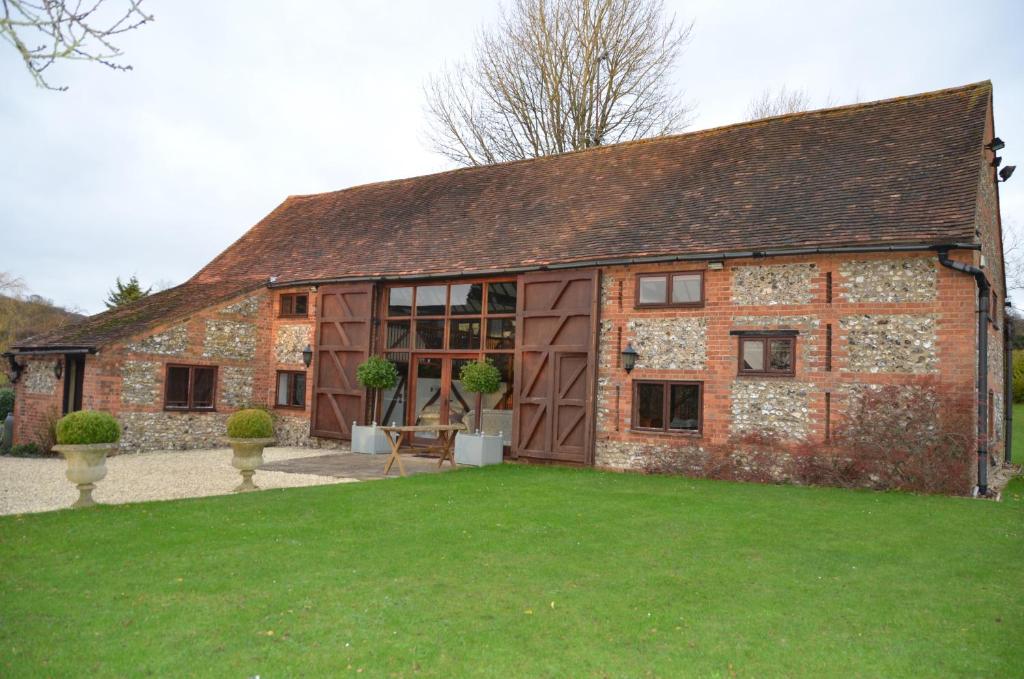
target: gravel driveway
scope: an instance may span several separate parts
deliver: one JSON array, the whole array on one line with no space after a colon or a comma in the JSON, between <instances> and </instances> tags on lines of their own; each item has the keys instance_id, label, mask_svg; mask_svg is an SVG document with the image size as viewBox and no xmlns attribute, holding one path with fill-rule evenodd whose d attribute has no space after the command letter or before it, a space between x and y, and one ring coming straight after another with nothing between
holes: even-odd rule
<instances>
[{"instance_id":1,"label":"gravel driveway","mask_svg":"<svg viewBox=\"0 0 1024 679\"><path fill-rule=\"evenodd\" d=\"M241 480L239 472L230 465L231 450L225 448L187 451L173 451L118 455L107 459L107 477L97 484L93 497L98 503L115 504L142 501L174 499L229 494ZM78 490L65 477L66 464L63 458L24 458L0 457L0 515L46 511L67 508L78 497ZM259 470L253 480L263 489L306 486L351 482L355 479ZM322 455L325 451L301 448L277 447L265 449L264 458L267 463L297 458Z\"/></svg>"}]
</instances>

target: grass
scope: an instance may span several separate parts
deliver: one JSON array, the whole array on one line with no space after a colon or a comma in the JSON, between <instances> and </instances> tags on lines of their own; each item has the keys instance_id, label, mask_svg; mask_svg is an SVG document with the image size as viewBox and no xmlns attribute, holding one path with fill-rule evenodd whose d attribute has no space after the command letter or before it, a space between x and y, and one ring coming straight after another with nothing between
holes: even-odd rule
<instances>
[{"instance_id":1,"label":"grass","mask_svg":"<svg viewBox=\"0 0 1024 679\"><path fill-rule=\"evenodd\" d=\"M904 494L744 484L566 469L506 466L382 482L264 492L246 495L109 507L0 518L0 674L7 676L320 676L342 674L452 676L1013 676L1024 666L1024 593L1020 565L1024 552L1024 486L1018 481L1005 504Z\"/></svg>"}]
</instances>

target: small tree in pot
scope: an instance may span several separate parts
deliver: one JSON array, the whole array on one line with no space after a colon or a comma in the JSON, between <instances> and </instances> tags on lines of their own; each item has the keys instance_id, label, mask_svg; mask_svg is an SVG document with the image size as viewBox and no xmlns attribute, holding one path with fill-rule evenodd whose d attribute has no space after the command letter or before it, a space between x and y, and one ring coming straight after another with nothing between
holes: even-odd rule
<instances>
[{"instance_id":1,"label":"small tree in pot","mask_svg":"<svg viewBox=\"0 0 1024 679\"><path fill-rule=\"evenodd\" d=\"M241 484L234 489L235 492L245 492L259 489L252 480L255 471L263 462L263 451L266 446L275 442L272 417L265 410L253 408L237 411L228 418L227 425L228 441L233 451L232 465L240 471L243 480Z\"/></svg>"},{"instance_id":2,"label":"small tree in pot","mask_svg":"<svg viewBox=\"0 0 1024 679\"><path fill-rule=\"evenodd\" d=\"M79 497L72 507L84 507L96 504L91 495L97 482L105 478L107 472L105 464L106 457L116 450L121 434L120 426L116 419L108 413L95 411L76 411L63 417L56 423L56 436L57 444L52 449L64 456L68 465L66 476L79 489Z\"/></svg>"},{"instance_id":3,"label":"small tree in pot","mask_svg":"<svg viewBox=\"0 0 1024 679\"><path fill-rule=\"evenodd\" d=\"M501 386L501 374L489 359L464 364L460 371L459 379L464 390L475 394L473 434L461 431L456 438L455 457L457 463L477 466L500 463L502 459L503 445L503 434L486 434L480 431L482 412L482 395L498 392Z\"/></svg>"},{"instance_id":4,"label":"small tree in pot","mask_svg":"<svg viewBox=\"0 0 1024 679\"><path fill-rule=\"evenodd\" d=\"M377 422L377 396L380 391L392 388L398 383L398 372L396 367L392 362L381 356L371 356L358 366L356 370L356 377L358 382L369 391L369 396L372 402L372 424L368 427L353 423L351 448L353 452L376 454L386 453L391 451L383 432L378 432L376 428Z\"/></svg>"}]
</instances>

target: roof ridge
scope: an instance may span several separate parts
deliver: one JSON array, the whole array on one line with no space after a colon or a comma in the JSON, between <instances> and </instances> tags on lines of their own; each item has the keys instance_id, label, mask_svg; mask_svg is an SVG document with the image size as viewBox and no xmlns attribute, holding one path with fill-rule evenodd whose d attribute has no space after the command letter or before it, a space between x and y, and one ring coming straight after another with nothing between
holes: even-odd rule
<instances>
[{"instance_id":1,"label":"roof ridge","mask_svg":"<svg viewBox=\"0 0 1024 679\"><path fill-rule=\"evenodd\" d=\"M978 89L991 89L992 85L990 78L962 85L924 92L838 106L801 111L734 123L674 134L656 136L529 158L519 159L490 164L459 167L437 172L365 183L319 193L288 195L279 208L292 201L334 195L367 188L411 182L430 177L439 177L455 174L469 174L494 168L530 163L538 163L580 154L606 152L617 149L647 144L662 143L672 140L719 134L725 131L803 118L836 114L905 102Z\"/></svg>"}]
</instances>

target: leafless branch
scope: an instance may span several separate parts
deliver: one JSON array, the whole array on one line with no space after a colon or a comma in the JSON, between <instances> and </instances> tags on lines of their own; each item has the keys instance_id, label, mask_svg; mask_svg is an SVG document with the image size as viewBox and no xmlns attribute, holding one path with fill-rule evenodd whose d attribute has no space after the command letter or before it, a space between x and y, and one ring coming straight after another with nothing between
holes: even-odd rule
<instances>
[{"instance_id":1,"label":"leafless branch","mask_svg":"<svg viewBox=\"0 0 1024 679\"><path fill-rule=\"evenodd\" d=\"M755 120L804 111L814 108L810 95L804 89L795 89L791 90L783 86L776 90L768 88L749 102L746 113L746 120ZM830 93L819 107L824 108L837 105ZM856 100L859 101L859 94Z\"/></svg>"},{"instance_id":2,"label":"leafless branch","mask_svg":"<svg viewBox=\"0 0 1024 679\"><path fill-rule=\"evenodd\" d=\"M692 23L680 24L674 16L666 19L661 0L515 0L503 10L497 26L479 33L471 59L447 68L427 81L425 91L428 133L433 149L460 164L477 165L539 156L676 132L685 126L691 109L671 87L669 76L692 31Z\"/></svg>"},{"instance_id":3,"label":"leafless branch","mask_svg":"<svg viewBox=\"0 0 1024 679\"><path fill-rule=\"evenodd\" d=\"M132 66L115 62L123 53L112 41L116 36L135 29L153 20L153 16L145 13L139 8L143 0L120 0L127 8L104 19L100 16L105 0L0 0L0 36L18 51L37 86L56 91L66 91L66 86L57 87L49 84L44 72L58 60L73 60L97 62L112 69L124 71L131 70Z\"/></svg>"}]
</instances>

